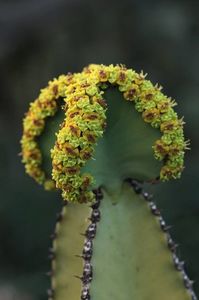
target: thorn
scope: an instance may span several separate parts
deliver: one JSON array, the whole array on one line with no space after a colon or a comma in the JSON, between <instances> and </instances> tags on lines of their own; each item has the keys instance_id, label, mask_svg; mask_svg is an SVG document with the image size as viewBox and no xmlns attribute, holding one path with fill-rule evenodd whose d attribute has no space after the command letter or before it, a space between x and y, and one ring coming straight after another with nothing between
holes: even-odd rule
<instances>
[{"instance_id":1,"label":"thorn","mask_svg":"<svg viewBox=\"0 0 199 300\"><path fill-rule=\"evenodd\" d=\"M81 292L81 300L90 300L89 287L88 286L84 286Z\"/></svg>"},{"instance_id":2,"label":"thorn","mask_svg":"<svg viewBox=\"0 0 199 300\"><path fill-rule=\"evenodd\" d=\"M91 260L92 256L92 249L91 251L83 253L82 258L87 261Z\"/></svg>"},{"instance_id":3,"label":"thorn","mask_svg":"<svg viewBox=\"0 0 199 300\"><path fill-rule=\"evenodd\" d=\"M53 260L55 259L55 253L50 254L48 255L48 259Z\"/></svg>"},{"instance_id":4,"label":"thorn","mask_svg":"<svg viewBox=\"0 0 199 300\"><path fill-rule=\"evenodd\" d=\"M56 216L56 222L60 222L62 219L63 218L62 213L57 213Z\"/></svg>"},{"instance_id":5,"label":"thorn","mask_svg":"<svg viewBox=\"0 0 199 300\"><path fill-rule=\"evenodd\" d=\"M74 275L74 277L82 281L82 277L78 276L79 275Z\"/></svg>"},{"instance_id":6,"label":"thorn","mask_svg":"<svg viewBox=\"0 0 199 300\"><path fill-rule=\"evenodd\" d=\"M175 243L170 236L171 235L168 235L167 240L167 244L169 248L172 252L175 252L177 247L178 247L178 244Z\"/></svg>"},{"instance_id":7,"label":"thorn","mask_svg":"<svg viewBox=\"0 0 199 300\"><path fill-rule=\"evenodd\" d=\"M156 216L160 216L160 212L155 203L151 202L150 201L149 207L150 205L151 212Z\"/></svg>"},{"instance_id":8,"label":"thorn","mask_svg":"<svg viewBox=\"0 0 199 300\"><path fill-rule=\"evenodd\" d=\"M83 252L84 251L88 251L92 250L93 247L92 242L93 241L87 240L86 240L84 244Z\"/></svg>"},{"instance_id":9,"label":"thorn","mask_svg":"<svg viewBox=\"0 0 199 300\"><path fill-rule=\"evenodd\" d=\"M172 225L168 225L165 227L165 231L168 231L174 227Z\"/></svg>"},{"instance_id":10,"label":"thorn","mask_svg":"<svg viewBox=\"0 0 199 300\"><path fill-rule=\"evenodd\" d=\"M101 190L101 188L97 188L99 189L94 189L93 192L95 195L97 200L99 200L103 199L103 194Z\"/></svg>"},{"instance_id":11,"label":"thorn","mask_svg":"<svg viewBox=\"0 0 199 300\"><path fill-rule=\"evenodd\" d=\"M93 239L95 237L96 233L96 231L97 227L95 223L91 223L88 227L86 231L85 236L89 239Z\"/></svg>"},{"instance_id":12,"label":"thorn","mask_svg":"<svg viewBox=\"0 0 199 300\"><path fill-rule=\"evenodd\" d=\"M136 194L141 194L142 190L142 187L137 186L133 186L133 189Z\"/></svg>"},{"instance_id":13,"label":"thorn","mask_svg":"<svg viewBox=\"0 0 199 300\"><path fill-rule=\"evenodd\" d=\"M147 200L149 196L149 193L144 191L143 190L142 196Z\"/></svg>"},{"instance_id":14,"label":"thorn","mask_svg":"<svg viewBox=\"0 0 199 300\"><path fill-rule=\"evenodd\" d=\"M92 256L92 241L87 239L84 244L82 256L85 260L90 260Z\"/></svg>"},{"instance_id":15,"label":"thorn","mask_svg":"<svg viewBox=\"0 0 199 300\"><path fill-rule=\"evenodd\" d=\"M99 222L100 220L100 211L97 209L93 209L91 216L89 219L90 221L95 222Z\"/></svg>"},{"instance_id":16,"label":"thorn","mask_svg":"<svg viewBox=\"0 0 199 300\"><path fill-rule=\"evenodd\" d=\"M76 255L73 256L80 258L84 258L82 257L84 256L76 254Z\"/></svg>"},{"instance_id":17,"label":"thorn","mask_svg":"<svg viewBox=\"0 0 199 300\"><path fill-rule=\"evenodd\" d=\"M92 277L92 265L88 262L86 262L83 268L83 277Z\"/></svg>"},{"instance_id":18,"label":"thorn","mask_svg":"<svg viewBox=\"0 0 199 300\"><path fill-rule=\"evenodd\" d=\"M184 284L187 289L192 289L194 281L190 280L188 276L184 273L183 276Z\"/></svg>"},{"instance_id":19,"label":"thorn","mask_svg":"<svg viewBox=\"0 0 199 300\"><path fill-rule=\"evenodd\" d=\"M91 282L92 278L93 277L87 276L85 276L81 277L77 275L74 275L74 277L82 281L83 284L87 284Z\"/></svg>"},{"instance_id":20,"label":"thorn","mask_svg":"<svg viewBox=\"0 0 199 300\"><path fill-rule=\"evenodd\" d=\"M173 260L175 268L179 271L183 271L184 267L184 262L179 260L179 259L176 254L173 254Z\"/></svg>"},{"instance_id":21,"label":"thorn","mask_svg":"<svg viewBox=\"0 0 199 300\"><path fill-rule=\"evenodd\" d=\"M129 183L133 188L133 189L136 194L140 194L141 193L143 188L142 186L142 182L131 178L127 178L125 181Z\"/></svg>"},{"instance_id":22,"label":"thorn","mask_svg":"<svg viewBox=\"0 0 199 300\"><path fill-rule=\"evenodd\" d=\"M51 270L45 273L45 275L49 277L52 277L53 273L53 271Z\"/></svg>"},{"instance_id":23,"label":"thorn","mask_svg":"<svg viewBox=\"0 0 199 300\"><path fill-rule=\"evenodd\" d=\"M101 192L101 190L99 186L98 188L94 189L93 188L93 192L96 196L96 194Z\"/></svg>"},{"instance_id":24,"label":"thorn","mask_svg":"<svg viewBox=\"0 0 199 300\"><path fill-rule=\"evenodd\" d=\"M53 248L51 246L49 249L49 254L55 254L55 252Z\"/></svg>"},{"instance_id":25,"label":"thorn","mask_svg":"<svg viewBox=\"0 0 199 300\"><path fill-rule=\"evenodd\" d=\"M103 199L103 195L101 191L97 193L96 196L97 201L98 200L102 200Z\"/></svg>"},{"instance_id":26,"label":"thorn","mask_svg":"<svg viewBox=\"0 0 199 300\"><path fill-rule=\"evenodd\" d=\"M153 196L153 195L148 193L148 192L143 191L142 193L142 197L143 196L145 200L150 202L152 200Z\"/></svg>"},{"instance_id":27,"label":"thorn","mask_svg":"<svg viewBox=\"0 0 199 300\"><path fill-rule=\"evenodd\" d=\"M162 217L159 217L160 226L163 231L166 232L170 229L173 227L171 226L167 226L165 222Z\"/></svg>"},{"instance_id":28,"label":"thorn","mask_svg":"<svg viewBox=\"0 0 199 300\"><path fill-rule=\"evenodd\" d=\"M93 209L98 209L100 205L100 201L98 200L89 206Z\"/></svg>"},{"instance_id":29,"label":"thorn","mask_svg":"<svg viewBox=\"0 0 199 300\"><path fill-rule=\"evenodd\" d=\"M51 299L54 295L54 290L52 289L48 289L47 292L48 297L51 297Z\"/></svg>"},{"instance_id":30,"label":"thorn","mask_svg":"<svg viewBox=\"0 0 199 300\"><path fill-rule=\"evenodd\" d=\"M191 300L198 300L198 299L193 290L190 290L191 298Z\"/></svg>"},{"instance_id":31,"label":"thorn","mask_svg":"<svg viewBox=\"0 0 199 300\"><path fill-rule=\"evenodd\" d=\"M53 240L56 238L57 234L56 233L52 233L50 236L50 239Z\"/></svg>"},{"instance_id":32,"label":"thorn","mask_svg":"<svg viewBox=\"0 0 199 300\"><path fill-rule=\"evenodd\" d=\"M166 228L166 224L162 217L159 218L160 225L163 231L167 231L164 229Z\"/></svg>"},{"instance_id":33,"label":"thorn","mask_svg":"<svg viewBox=\"0 0 199 300\"><path fill-rule=\"evenodd\" d=\"M91 298L89 294L85 297L86 296L81 296L81 300L90 300Z\"/></svg>"}]
</instances>

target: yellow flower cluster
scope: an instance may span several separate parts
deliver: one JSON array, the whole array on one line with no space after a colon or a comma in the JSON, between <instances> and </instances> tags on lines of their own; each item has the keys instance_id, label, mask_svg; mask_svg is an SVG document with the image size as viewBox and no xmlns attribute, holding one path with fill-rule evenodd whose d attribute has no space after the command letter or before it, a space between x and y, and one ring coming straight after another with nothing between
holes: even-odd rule
<instances>
[{"instance_id":1,"label":"yellow flower cluster","mask_svg":"<svg viewBox=\"0 0 199 300\"><path fill-rule=\"evenodd\" d=\"M183 133L183 120L179 118L172 108L177 104L161 92L161 87L153 86L150 81L145 79L145 75L141 72L140 74L122 65L111 66L97 65L90 65L80 73L66 75L52 81L46 89L42 90L38 99L32 103L29 111L24 120L24 133L22 139L22 146L23 162L25 163L27 173L37 180L38 183L46 183L50 189L52 184L46 178L44 173L41 169L41 154L35 139L42 131L44 127L44 121L46 117L55 115L57 105L56 101L59 97L63 97L67 105L66 116L60 130L57 135L57 139L54 147L51 151L52 162L53 168L52 173L52 177L56 184L56 187L62 190L63 198L74 202L85 202L93 200L93 194L89 189L93 181L91 174L81 174L81 169L85 164L87 160L91 158L98 138L101 137L106 126L106 102L103 97L104 90L111 85L118 86L119 91L123 93L124 99L134 102L136 110L141 113L145 122L150 123L152 127L159 128L162 133L161 139L157 140L153 147L156 159L164 161L160 173L160 179L164 181L173 178L178 178L183 169L184 152L187 146Z\"/></svg>"},{"instance_id":2,"label":"yellow flower cluster","mask_svg":"<svg viewBox=\"0 0 199 300\"><path fill-rule=\"evenodd\" d=\"M25 165L26 172L32 177L40 184L43 184L46 190L50 190L55 188L55 183L51 178L47 178L45 171L41 169L42 159L42 155L37 142L37 138L42 132L44 128L46 118L54 116L57 110L58 106L57 104L59 97L64 97L65 93L64 92L65 86L70 84L70 82L72 75L61 75L59 78L49 82L49 84L46 88L42 89L40 95L35 101L30 104L30 109L25 115L23 122L23 135L21 140L22 152L22 161Z\"/></svg>"},{"instance_id":3,"label":"yellow flower cluster","mask_svg":"<svg viewBox=\"0 0 199 300\"><path fill-rule=\"evenodd\" d=\"M102 97L102 92L94 81L92 76L87 76L83 73L74 75L74 81L66 89L66 97L67 107L66 116L61 129L57 135L56 143L51 152L52 162L53 167L52 176L56 183L56 187L62 189L62 195L64 199L68 199L71 201L87 202L93 200L93 193L87 189L91 184L93 180L89 174L80 174L81 169L85 164L87 160L91 158L94 150L94 146L98 138L102 136L105 125L106 115L105 117L106 104Z\"/></svg>"}]
</instances>

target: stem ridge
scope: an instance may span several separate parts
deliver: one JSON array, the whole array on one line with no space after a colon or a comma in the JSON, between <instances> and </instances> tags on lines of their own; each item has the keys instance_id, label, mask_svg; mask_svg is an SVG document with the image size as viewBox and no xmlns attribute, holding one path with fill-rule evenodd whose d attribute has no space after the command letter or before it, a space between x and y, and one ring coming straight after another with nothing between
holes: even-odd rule
<instances>
[{"instance_id":1,"label":"stem ridge","mask_svg":"<svg viewBox=\"0 0 199 300\"><path fill-rule=\"evenodd\" d=\"M128 177L125 181L129 183L133 189L135 193L140 195L144 200L148 202L148 206L153 216L156 217L159 223L160 227L164 234L165 235L168 248L171 252L173 263L176 270L177 271L181 273L181 276L184 283L185 288L187 289L190 295L192 300L198 300L198 299L193 289L193 287L194 281L191 280L186 273L184 261L180 260L177 254L177 249L178 245L174 242L169 231L170 227L172 226L167 226L165 221L155 203L152 201L153 195L150 194L143 189L143 183L137 180L129 178Z\"/></svg>"},{"instance_id":2,"label":"stem ridge","mask_svg":"<svg viewBox=\"0 0 199 300\"><path fill-rule=\"evenodd\" d=\"M91 262L93 250L93 240L96 234L97 228L97 224L100 220L100 211L99 209L101 200L103 199L103 195L100 187L99 189L93 190L93 191L96 201L90 206L92 210L90 218L89 219L91 222L88 227L85 233L85 237L86 237L82 253L82 258L84 259L83 274L81 278L82 282L81 300L89 300L91 299L90 294L90 284L92 280L93 276L93 270Z\"/></svg>"}]
</instances>

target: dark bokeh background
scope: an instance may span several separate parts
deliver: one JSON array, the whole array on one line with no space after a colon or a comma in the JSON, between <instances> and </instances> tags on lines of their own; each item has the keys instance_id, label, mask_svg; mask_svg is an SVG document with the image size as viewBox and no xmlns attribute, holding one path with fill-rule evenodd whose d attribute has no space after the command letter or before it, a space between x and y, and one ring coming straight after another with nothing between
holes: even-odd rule
<instances>
[{"instance_id":1,"label":"dark bokeh background","mask_svg":"<svg viewBox=\"0 0 199 300\"><path fill-rule=\"evenodd\" d=\"M22 116L28 108L29 102L37 96L39 89L45 86L48 80L68 71L80 71L82 67L90 63L122 63L139 71L143 69L154 83L158 82L164 86L164 92L177 100L179 104L177 108L180 115L184 115L187 123L185 128L187 137L191 139L191 150L186 157L186 167L181 181L163 184L156 188L156 199L168 223L173 225L171 232L180 246L179 255L186 263L186 267L191 278L196 281L195 288L199 296L199 199L198 195L199 181L198 171L199 157L198 127L199 109L198 103L199 87L199 1L195 0L168 1L126 0L119 1L57 0L18 0L0 0L0 148L0 289L0 300L20 300L46 299L45 291L50 283L44 274L48 269L47 249L50 244L49 237L55 222L55 214L60 208L60 194L45 192L26 176L18 154L20 150L19 142L22 132Z\"/></svg>"}]
</instances>

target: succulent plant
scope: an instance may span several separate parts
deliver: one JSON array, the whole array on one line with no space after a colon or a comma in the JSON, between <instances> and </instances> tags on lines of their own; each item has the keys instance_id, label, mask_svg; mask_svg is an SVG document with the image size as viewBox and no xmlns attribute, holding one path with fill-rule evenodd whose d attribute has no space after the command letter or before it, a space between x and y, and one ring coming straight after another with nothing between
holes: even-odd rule
<instances>
[{"instance_id":1,"label":"succulent plant","mask_svg":"<svg viewBox=\"0 0 199 300\"><path fill-rule=\"evenodd\" d=\"M51 280L51 287L48 291L48 298L58 300L90 300L129 300L133 299L140 300L180 300L197 299L192 287L193 283L186 274L184 265L177 256L177 247L161 214L149 193L145 191L145 186L162 181L179 178L184 167L184 154L188 146L183 133L183 119L179 119L173 108L176 103L161 92L161 87L150 82L142 72L139 74L123 65L89 65L80 73L62 75L57 79L50 81L48 87L42 90L38 98L32 103L24 119L24 130L21 142L23 162L27 173L47 190L58 189L62 190L63 208L57 218L57 223L52 238L52 247L49 252L52 261ZM66 116L61 122L61 127L56 136L55 144L51 150L52 168L52 176L48 176L43 167L42 155L38 139L44 130L45 122L57 113L61 99L65 102L62 106ZM50 139L54 141L53 135Z\"/></svg>"}]
</instances>

